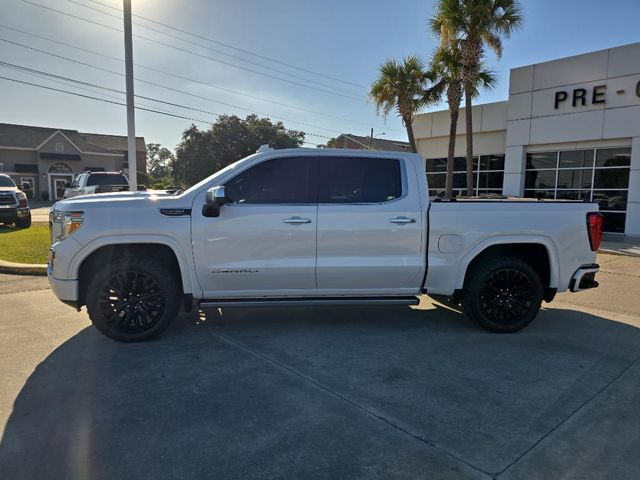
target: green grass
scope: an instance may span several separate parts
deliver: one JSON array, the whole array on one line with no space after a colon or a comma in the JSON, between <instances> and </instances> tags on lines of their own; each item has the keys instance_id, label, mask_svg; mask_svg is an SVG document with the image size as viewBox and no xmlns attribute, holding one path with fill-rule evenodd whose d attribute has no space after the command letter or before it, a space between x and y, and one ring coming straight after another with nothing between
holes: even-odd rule
<instances>
[{"instance_id":1,"label":"green grass","mask_svg":"<svg viewBox=\"0 0 640 480\"><path fill-rule=\"evenodd\" d=\"M0 225L0 259L12 262L42 264L46 263L48 250L50 243L49 231L48 226L34 224L30 228L24 229L19 229L12 227Z\"/></svg>"}]
</instances>

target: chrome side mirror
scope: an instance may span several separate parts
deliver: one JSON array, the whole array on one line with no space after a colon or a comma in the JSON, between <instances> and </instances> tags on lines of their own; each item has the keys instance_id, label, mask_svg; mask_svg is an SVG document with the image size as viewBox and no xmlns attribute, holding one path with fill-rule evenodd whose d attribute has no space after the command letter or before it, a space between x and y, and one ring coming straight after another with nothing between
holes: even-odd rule
<instances>
[{"instance_id":1,"label":"chrome side mirror","mask_svg":"<svg viewBox=\"0 0 640 480\"><path fill-rule=\"evenodd\" d=\"M226 195L224 186L216 186L207 190L206 197L206 203L210 205L222 206L228 202Z\"/></svg>"},{"instance_id":2,"label":"chrome side mirror","mask_svg":"<svg viewBox=\"0 0 640 480\"><path fill-rule=\"evenodd\" d=\"M209 188L206 193L206 202L202 209L202 215L205 217L219 217L220 213L220 207L228 202L226 195L224 186L214 186L216 187Z\"/></svg>"}]
</instances>

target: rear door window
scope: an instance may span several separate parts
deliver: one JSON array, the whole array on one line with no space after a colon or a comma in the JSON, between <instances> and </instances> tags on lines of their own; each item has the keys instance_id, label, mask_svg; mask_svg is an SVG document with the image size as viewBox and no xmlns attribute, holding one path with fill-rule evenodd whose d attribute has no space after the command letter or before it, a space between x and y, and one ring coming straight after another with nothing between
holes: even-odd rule
<instances>
[{"instance_id":1,"label":"rear door window","mask_svg":"<svg viewBox=\"0 0 640 480\"><path fill-rule=\"evenodd\" d=\"M402 187L400 161L396 159L378 158L365 158L351 157L329 158L318 157L318 203L379 203L391 201L402 196Z\"/></svg>"}]
</instances>

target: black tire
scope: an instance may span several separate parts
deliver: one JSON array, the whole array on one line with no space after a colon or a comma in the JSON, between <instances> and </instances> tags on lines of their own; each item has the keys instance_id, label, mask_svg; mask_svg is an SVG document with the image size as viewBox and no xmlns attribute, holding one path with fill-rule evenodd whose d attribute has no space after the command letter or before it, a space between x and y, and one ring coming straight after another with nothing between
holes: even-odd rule
<instances>
[{"instance_id":1,"label":"black tire","mask_svg":"<svg viewBox=\"0 0 640 480\"><path fill-rule=\"evenodd\" d=\"M20 217L16 218L15 223L14 221L16 227L19 228L28 228L30 227L32 222L31 213L26 217Z\"/></svg>"},{"instance_id":2,"label":"black tire","mask_svg":"<svg viewBox=\"0 0 640 480\"><path fill-rule=\"evenodd\" d=\"M481 326L490 331L500 333L509 333L518 331L529 325L536 316L540 308L543 297L543 286L538 274L529 264L517 258L505 256L485 259L475 266L466 282L463 300L463 310L468 317L478 322Z\"/></svg>"},{"instance_id":3,"label":"black tire","mask_svg":"<svg viewBox=\"0 0 640 480\"><path fill-rule=\"evenodd\" d=\"M94 326L105 335L115 340L123 342L138 342L150 339L158 335L166 329L177 314L181 303L181 296L176 272L164 264L159 258L125 256L104 267L98 267L88 285L86 295L86 304L89 316Z\"/></svg>"}]
</instances>

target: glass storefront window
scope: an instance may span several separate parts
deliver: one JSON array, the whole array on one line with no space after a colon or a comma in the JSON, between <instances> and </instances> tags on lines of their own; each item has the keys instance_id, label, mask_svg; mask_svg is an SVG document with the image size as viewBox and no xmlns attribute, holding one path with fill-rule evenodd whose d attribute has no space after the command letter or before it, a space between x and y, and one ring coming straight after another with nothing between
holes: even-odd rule
<instances>
[{"instance_id":1,"label":"glass storefront window","mask_svg":"<svg viewBox=\"0 0 640 480\"><path fill-rule=\"evenodd\" d=\"M501 194L504 180L504 154L495 154L493 155L483 155L478 157L474 157L473 164L473 181L475 194ZM444 192L446 177L446 158L426 159L427 178L429 183L430 195L434 196ZM466 194L466 157L454 157L453 190L454 196L462 195Z\"/></svg>"},{"instance_id":2,"label":"glass storefront window","mask_svg":"<svg viewBox=\"0 0 640 480\"><path fill-rule=\"evenodd\" d=\"M558 154L557 152L542 152L538 153L533 153L527 154L527 160L526 169L536 169L557 168Z\"/></svg>"},{"instance_id":3,"label":"glass storefront window","mask_svg":"<svg viewBox=\"0 0 640 480\"><path fill-rule=\"evenodd\" d=\"M590 188L591 186L592 169L559 169L558 173L557 188Z\"/></svg>"},{"instance_id":4,"label":"glass storefront window","mask_svg":"<svg viewBox=\"0 0 640 480\"><path fill-rule=\"evenodd\" d=\"M525 181L525 197L592 201L598 203L605 219L604 231L623 233L626 219L626 209L629 184L631 149L627 147L616 147L554 152L539 152L527 154Z\"/></svg>"},{"instance_id":5,"label":"glass storefront window","mask_svg":"<svg viewBox=\"0 0 640 480\"><path fill-rule=\"evenodd\" d=\"M435 189L445 188L446 175L438 174L428 174L427 177L428 183L430 188Z\"/></svg>"},{"instance_id":6,"label":"glass storefront window","mask_svg":"<svg viewBox=\"0 0 640 480\"><path fill-rule=\"evenodd\" d=\"M454 173L453 176L453 187L456 188L466 188L466 173Z\"/></svg>"},{"instance_id":7,"label":"glass storefront window","mask_svg":"<svg viewBox=\"0 0 640 480\"><path fill-rule=\"evenodd\" d=\"M534 170L532 171L527 171L525 179L525 188L530 189L528 188L546 189L548 188L555 189L556 181L556 170Z\"/></svg>"},{"instance_id":8,"label":"glass storefront window","mask_svg":"<svg viewBox=\"0 0 640 480\"><path fill-rule=\"evenodd\" d=\"M560 151L559 162L559 168L587 168L591 169L593 167L594 157L594 149L588 150L564 151Z\"/></svg>"},{"instance_id":9,"label":"glass storefront window","mask_svg":"<svg viewBox=\"0 0 640 480\"><path fill-rule=\"evenodd\" d=\"M524 197L527 198L550 199L555 199L555 190L536 190L530 189L525 191Z\"/></svg>"},{"instance_id":10,"label":"glass storefront window","mask_svg":"<svg viewBox=\"0 0 640 480\"><path fill-rule=\"evenodd\" d=\"M557 190L556 197L557 199L574 200L580 200L582 201L589 200L591 196L591 192L588 190Z\"/></svg>"},{"instance_id":11,"label":"glass storefront window","mask_svg":"<svg viewBox=\"0 0 640 480\"><path fill-rule=\"evenodd\" d=\"M484 155L480 157L480 170L499 170L504 171L504 162L505 160L504 155Z\"/></svg>"},{"instance_id":12,"label":"glass storefront window","mask_svg":"<svg viewBox=\"0 0 640 480\"><path fill-rule=\"evenodd\" d=\"M498 172L480 172L478 184L478 188L483 189L491 188L494 189L498 188L502 188L503 184L504 176L504 171Z\"/></svg>"},{"instance_id":13,"label":"glass storefront window","mask_svg":"<svg viewBox=\"0 0 640 480\"><path fill-rule=\"evenodd\" d=\"M628 191L614 191L616 190L600 191L593 191L593 201L599 204L601 210L605 210L622 211L626 210L627 205Z\"/></svg>"},{"instance_id":14,"label":"glass storefront window","mask_svg":"<svg viewBox=\"0 0 640 480\"><path fill-rule=\"evenodd\" d=\"M603 212L604 220L603 230L606 232L620 233L624 233L626 218L626 214L624 213Z\"/></svg>"},{"instance_id":15,"label":"glass storefront window","mask_svg":"<svg viewBox=\"0 0 640 480\"><path fill-rule=\"evenodd\" d=\"M446 158L439 158L435 159L426 159L426 169L428 173L435 172L446 172L447 160Z\"/></svg>"},{"instance_id":16,"label":"glass storefront window","mask_svg":"<svg viewBox=\"0 0 640 480\"><path fill-rule=\"evenodd\" d=\"M623 189L628 188L630 171L629 168L604 168L600 169L596 168L594 178L594 188L621 188Z\"/></svg>"},{"instance_id":17,"label":"glass storefront window","mask_svg":"<svg viewBox=\"0 0 640 480\"><path fill-rule=\"evenodd\" d=\"M596 154L596 167L630 166L631 153L630 148L607 148L605 149L597 149Z\"/></svg>"}]
</instances>

